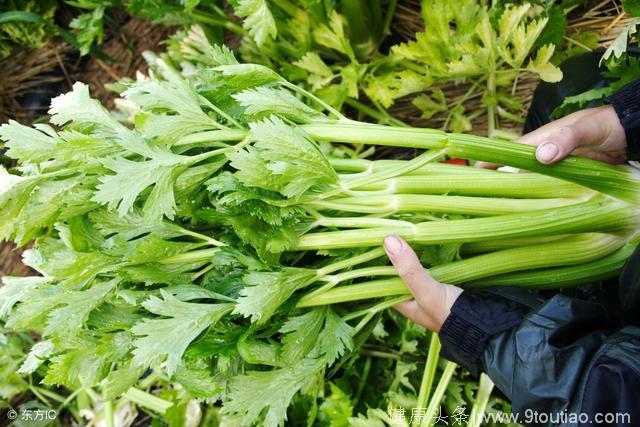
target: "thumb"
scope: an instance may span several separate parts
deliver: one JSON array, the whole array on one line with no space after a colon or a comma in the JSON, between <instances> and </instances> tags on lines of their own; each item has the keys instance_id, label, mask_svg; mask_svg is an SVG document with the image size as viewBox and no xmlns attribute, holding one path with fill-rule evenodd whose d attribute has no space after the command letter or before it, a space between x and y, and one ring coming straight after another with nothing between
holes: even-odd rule
<instances>
[{"instance_id":1,"label":"thumb","mask_svg":"<svg viewBox=\"0 0 640 427\"><path fill-rule=\"evenodd\" d=\"M449 315L453 304L462 291L459 287L443 284L431 277L421 264L416 254L404 240L396 236L388 236L384 242L384 247L390 259L400 276L409 288L415 300L399 304L396 309L408 318L430 330L438 332Z\"/></svg>"},{"instance_id":2,"label":"thumb","mask_svg":"<svg viewBox=\"0 0 640 427\"><path fill-rule=\"evenodd\" d=\"M384 246L387 253L398 274L407 285L417 302L422 306L427 306L431 305L434 299L437 299L440 289L441 284L431 277L423 267L414 251L404 240L397 236L387 236L384 241Z\"/></svg>"},{"instance_id":3,"label":"thumb","mask_svg":"<svg viewBox=\"0 0 640 427\"><path fill-rule=\"evenodd\" d=\"M596 150L612 151L620 148L620 141L625 139L619 135L624 133L613 108L606 108L600 107L582 110L571 114L547 124L521 137L518 141L531 145L537 146L536 155L539 162L546 164L552 164L565 158L578 148L584 148L591 151Z\"/></svg>"},{"instance_id":4,"label":"thumb","mask_svg":"<svg viewBox=\"0 0 640 427\"><path fill-rule=\"evenodd\" d=\"M551 164L561 160L568 156L583 143L587 142L580 134L577 127L570 126L554 126L548 129L540 128L540 132L535 131L521 138L521 142L533 145L537 145L536 153L536 157L538 161L544 164Z\"/></svg>"}]
</instances>

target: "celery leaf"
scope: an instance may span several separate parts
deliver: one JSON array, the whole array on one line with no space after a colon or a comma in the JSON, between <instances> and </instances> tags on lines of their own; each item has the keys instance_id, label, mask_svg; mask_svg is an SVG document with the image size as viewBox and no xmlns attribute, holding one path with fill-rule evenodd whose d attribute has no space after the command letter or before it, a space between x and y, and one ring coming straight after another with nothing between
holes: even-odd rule
<instances>
[{"instance_id":1,"label":"celery leaf","mask_svg":"<svg viewBox=\"0 0 640 427\"><path fill-rule=\"evenodd\" d=\"M227 304L203 304L182 302L166 291L161 290L162 299L151 297L142 304L146 310L163 318L146 319L133 327L132 332L139 337L134 342L135 348L133 352L135 365L147 367L155 365L166 358L166 369L168 374L172 375L181 361L182 356L189 344L206 329L212 326L223 316L231 311L233 305Z\"/></svg>"}]
</instances>

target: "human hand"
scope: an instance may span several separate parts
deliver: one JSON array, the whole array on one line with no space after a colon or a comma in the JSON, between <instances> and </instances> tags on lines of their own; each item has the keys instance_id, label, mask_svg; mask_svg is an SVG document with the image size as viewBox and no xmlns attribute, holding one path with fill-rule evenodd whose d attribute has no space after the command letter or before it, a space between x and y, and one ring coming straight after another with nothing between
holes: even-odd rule
<instances>
[{"instance_id":1,"label":"human hand","mask_svg":"<svg viewBox=\"0 0 640 427\"><path fill-rule=\"evenodd\" d=\"M521 137L518 141L531 145L537 146L536 157L542 164L553 164L573 154L615 164L625 163L626 157L626 138L624 129L621 124L615 111L611 105L606 105L601 107L585 109L571 114L549 123ZM494 167L496 166L485 162L479 162L475 165L482 167Z\"/></svg>"},{"instance_id":2,"label":"human hand","mask_svg":"<svg viewBox=\"0 0 640 427\"><path fill-rule=\"evenodd\" d=\"M431 331L438 332L449 315L452 307L458 297L463 291L460 287L441 283L432 278L421 264L417 256L406 241L396 236L387 236L384 241L384 247L390 259L400 276L410 289L414 299L398 304L394 308L409 319Z\"/></svg>"}]
</instances>

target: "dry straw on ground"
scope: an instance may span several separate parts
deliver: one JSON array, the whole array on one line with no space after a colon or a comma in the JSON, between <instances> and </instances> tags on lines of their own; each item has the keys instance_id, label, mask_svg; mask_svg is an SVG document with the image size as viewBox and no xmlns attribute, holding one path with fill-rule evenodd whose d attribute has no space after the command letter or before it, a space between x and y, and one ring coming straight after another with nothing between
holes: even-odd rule
<instances>
[{"instance_id":1,"label":"dry straw on ground","mask_svg":"<svg viewBox=\"0 0 640 427\"><path fill-rule=\"evenodd\" d=\"M5 122L9 119L13 119L26 122L32 121L45 112L42 107L41 103L30 103L24 102L24 97L29 95L35 98L49 98L56 95L57 84L65 80L63 67L72 51L71 46L64 42L56 40L41 48L32 50L23 48L16 48L10 56L0 60L0 122Z\"/></svg>"}]
</instances>

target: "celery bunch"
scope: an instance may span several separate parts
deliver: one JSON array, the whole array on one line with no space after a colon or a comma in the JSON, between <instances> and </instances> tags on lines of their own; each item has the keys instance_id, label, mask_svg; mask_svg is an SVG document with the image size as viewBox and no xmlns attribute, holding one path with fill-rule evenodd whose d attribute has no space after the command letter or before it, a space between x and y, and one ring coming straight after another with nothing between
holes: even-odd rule
<instances>
[{"instance_id":1,"label":"celery bunch","mask_svg":"<svg viewBox=\"0 0 640 427\"><path fill-rule=\"evenodd\" d=\"M408 297L408 291L389 266L380 245L385 235L399 233L411 242L438 280L475 286L510 283L535 287L564 287L615 275L638 240L640 182L633 170L572 157L552 167L537 164L531 146L429 129L398 128L351 121L321 100L261 65L239 63L226 48L210 47L210 67L178 71L169 61L153 57L152 75L124 84L122 107L129 113L132 126L126 126L91 97L82 83L52 101L50 125L24 126L13 121L0 127L10 157L19 161L15 170L0 169L0 238L23 244L36 239L24 260L42 276L5 279L0 292L0 315L9 331L37 331L42 338L20 370L21 375L43 370L45 383L76 388L99 388L106 400L136 396L146 370L181 390L181 397L221 401L223 418L241 424L282 425L293 407L304 407L313 422L319 397L325 394L325 381L356 360L376 331L381 312ZM518 174L474 169L437 163L444 155L494 161L535 172ZM422 150L412 161L359 159L372 146L395 146Z\"/></svg>"}]
</instances>

